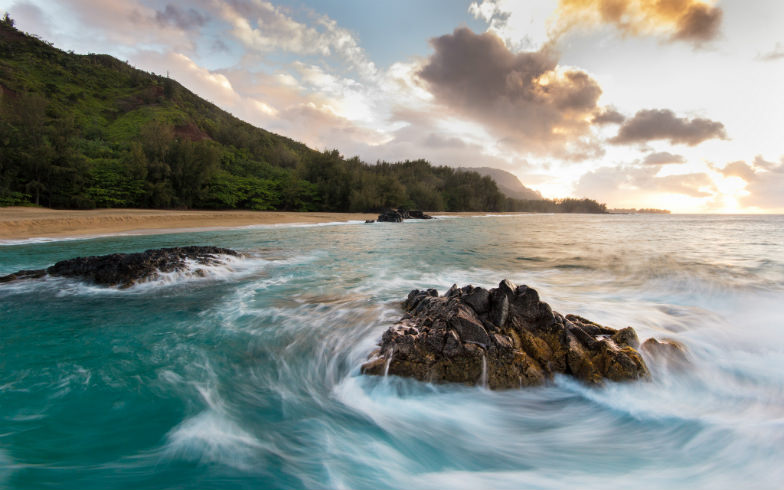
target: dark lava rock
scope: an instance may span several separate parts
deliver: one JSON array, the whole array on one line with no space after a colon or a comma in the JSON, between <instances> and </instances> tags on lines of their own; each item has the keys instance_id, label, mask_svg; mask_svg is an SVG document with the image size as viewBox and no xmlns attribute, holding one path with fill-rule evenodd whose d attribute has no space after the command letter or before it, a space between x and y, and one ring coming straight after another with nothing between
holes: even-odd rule
<instances>
[{"instance_id":1,"label":"dark lava rock","mask_svg":"<svg viewBox=\"0 0 784 490\"><path fill-rule=\"evenodd\" d=\"M645 379L649 377L649 371L637 348L639 344L636 332L630 327L619 330L601 325L576 315L565 316L553 311L548 304L540 301L537 291L527 286L517 286L507 279L491 290L469 286L459 288L455 285L442 297L433 289L426 291L412 290L404 302L406 315L383 334L379 347L362 367L362 373L370 375L397 375L432 382L486 383L490 389L503 389L544 384L556 374L569 375L588 383L599 384L605 380L618 381Z\"/></svg>"},{"instance_id":2,"label":"dark lava rock","mask_svg":"<svg viewBox=\"0 0 784 490\"><path fill-rule=\"evenodd\" d=\"M370 220L365 220L365 224L371 224L376 222L376 220L368 219Z\"/></svg>"},{"instance_id":3,"label":"dark lava rock","mask_svg":"<svg viewBox=\"0 0 784 490\"><path fill-rule=\"evenodd\" d=\"M379 215L377 219L378 222L402 222L404 219L403 214L397 210L391 209L386 211Z\"/></svg>"},{"instance_id":4,"label":"dark lava rock","mask_svg":"<svg viewBox=\"0 0 784 490\"><path fill-rule=\"evenodd\" d=\"M431 216L425 214L421 211L415 210L410 211L403 208L398 209L389 209L380 214L377 220L379 222L401 222L407 219L436 219Z\"/></svg>"},{"instance_id":5,"label":"dark lava rock","mask_svg":"<svg viewBox=\"0 0 784 490\"><path fill-rule=\"evenodd\" d=\"M137 282L156 278L159 274L186 270L190 266L189 261L202 265L213 265L223 263L219 256L239 256L240 254L233 250L208 246L189 246L172 248L154 249L139 253L115 254L100 256L82 257L61 261L46 269L19 272L0 278L0 283L23 279L39 278L45 275L76 278L101 285L109 286L128 287Z\"/></svg>"},{"instance_id":6,"label":"dark lava rock","mask_svg":"<svg viewBox=\"0 0 784 490\"><path fill-rule=\"evenodd\" d=\"M436 219L431 216L423 213L422 211L418 210L410 210L412 211L408 211L408 216L409 215L407 219Z\"/></svg>"}]
</instances>

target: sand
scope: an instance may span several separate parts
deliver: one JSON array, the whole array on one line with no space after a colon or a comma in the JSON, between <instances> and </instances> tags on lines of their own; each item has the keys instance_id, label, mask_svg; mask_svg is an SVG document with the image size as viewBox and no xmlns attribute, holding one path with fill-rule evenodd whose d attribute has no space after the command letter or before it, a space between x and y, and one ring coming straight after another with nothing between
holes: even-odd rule
<instances>
[{"instance_id":1,"label":"sand","mask_svg":"<svg viewBox=\"0 0 784 490\"><path fill-rule=\"evenodd\" d=\"M160 233L172 230L205 229L225 229L256 225L289 224L293 223L310 224L372 219L376 218L377 214L353 213L294 212L230 211L188 211L132 209L105 209L81 211L25 207L0 207L0 240L12 240L49 237L53 238L109 235L127 233Z\"/></svg>"},{"instance_id":2,"label":"sand","mask_svg":"<svg viewBox=\"0 0 784 490\"><path fill-rule=\"evenodd\" d=\"M102 209L82 211L74 210L58 210L30 207L0 207L0 240L19 240L35 238L51 238L99 236L119 234L150 234L177 231L205 229L226 229L257 225L294 224L312 224L376 219L378 215L369 213L286 212L270 211L194 211L135 209ZM439 212L430 214L461 216L485 215L489 213L458 212L454 213ZM497 214L520 214L516 213L492 213Z\"/></svg>"}]
</instances>

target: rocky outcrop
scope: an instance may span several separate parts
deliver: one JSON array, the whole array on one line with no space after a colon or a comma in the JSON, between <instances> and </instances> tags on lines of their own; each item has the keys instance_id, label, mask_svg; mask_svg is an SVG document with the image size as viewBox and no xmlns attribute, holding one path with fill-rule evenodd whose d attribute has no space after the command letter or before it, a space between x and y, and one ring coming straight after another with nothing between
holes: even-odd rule
<instances>
[{"instance_id":1,"label":"rocky outcrop","mask_svg":"<svg viewBox=\"0 0 784 490\"><path fill-rule=\"evenodd\" d=\"M660 341L651 337L641 345L640 350L660 365L677 369L685 368L688 363L685 346L679 342L671 339L663 339Z\"/></svg>"},{"instance_id":2,"label":"rocky outcrop","mask_svg":"<svg viewBox=\"0 0 784 490\"><path fill-rule=\"evenodd\" d=\"M377 220L379 222L401 222L407 219L436 219L431 216L423 213L422 211L416 210L412 210L410 211L403 208L399 209L390 209L380 214Z\"/></svg>"},{"instance_id":3,"label":"rocky outcrop","mask_svg":"<svg viewBox=\"0 0 784 490\"><path fill-rule=\"evenodd\" d=\"M504 389L543 384L559 373L572 376L587 383L598 384L604 380L623 381L649 378L648 368L637 349L640 345L636 332L630 326L619 330L600 325L577 315L562 315L540 300L537 290L504 280L494 289L466 286L460 289L455 285L441 297L434 288L426 291L412 290L404 302L405 316L383 334L378 348L362 367L362 373L372 375L397 375L429 382L453 382L485 385L492 389Z\"/></svg>"},{"instance_id":4,"label":"rocky outcrop","mask_svg":"<svg viewBox=\"0 0 784 490\"><path fill-rule=\"evenodd\" d=\"M239 256L238 252L229 249L207 246L191 246L185 247L154 249L139 253L115 254L100 256L82 257L61 261L46 269L20 271L0 278L0 283L24 279L40 278L46 275L75 278L106 286L128 287L138 282L153 279L162 273L184 271L194 264L213 265L222 263L221 256Z\"/></svg>"}]
</instances>

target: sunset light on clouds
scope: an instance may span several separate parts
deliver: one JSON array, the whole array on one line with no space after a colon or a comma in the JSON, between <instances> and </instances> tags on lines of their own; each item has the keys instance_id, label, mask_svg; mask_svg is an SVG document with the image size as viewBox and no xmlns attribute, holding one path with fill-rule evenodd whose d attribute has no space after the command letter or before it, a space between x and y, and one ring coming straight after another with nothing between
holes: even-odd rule
<instances>
[{"instance_id":1,"label":"sunset light on clouds","mask_svg":"<svg viewBox=\"0 0 784 490\"><path fill-rule=\"evenodd\" d=\"M783 4L777 0L740 1L662 0L573 0L520 2L504 0L414 2L215 0L180 1L2 0L0 10L10 12L20 28L68 50L111 54L145 70L169 75L194 92L248 122L298 140L318 149L334 148L369 162L424 158L436 164L472 167L487 166L508 170L546 197L589 197L619 208L665 208L677 212L755 213L784 211L784 63Z\"/></svg>"}]
</instances>

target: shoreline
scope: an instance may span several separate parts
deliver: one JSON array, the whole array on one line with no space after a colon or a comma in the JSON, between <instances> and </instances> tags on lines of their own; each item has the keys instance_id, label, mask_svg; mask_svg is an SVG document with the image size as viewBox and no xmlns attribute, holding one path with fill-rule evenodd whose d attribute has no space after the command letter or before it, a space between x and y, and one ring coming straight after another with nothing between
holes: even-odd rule
<instances>
[{"instance_id":1,"label":"shoreline","mask_svg":"<svg viewBox=\"0 0 784 490\"><path fill-rule=\"evenodd\" d=\"M205 231L211 229L231 229L257 225L316 224L357 221L375 219L379 216L374 213L287 212L283 211L237 211L125 209L67 210L56 210L34 207L2 207L0 211L0 241L14 241L41 238L61 239L66 238L85 238L126 234L153 234L188 231ZM523 213L457 212L442 212L436 214L444 216L454 216L515 215Z\"/></svg>"}]
</instances>

